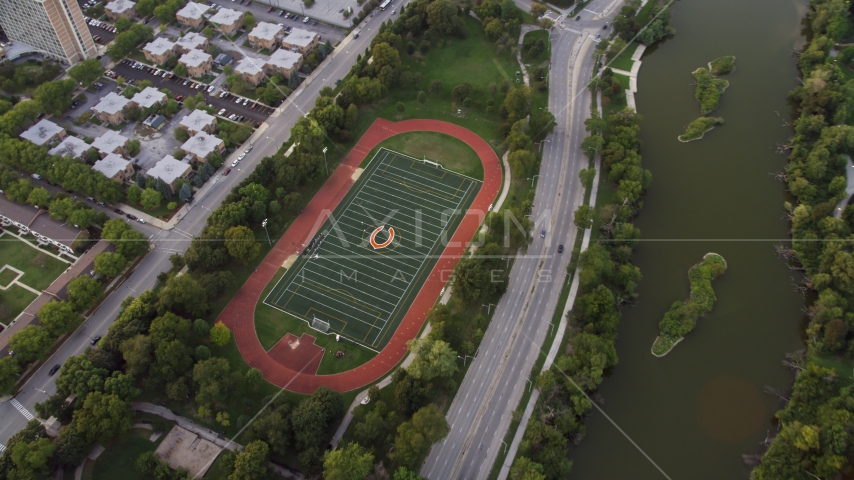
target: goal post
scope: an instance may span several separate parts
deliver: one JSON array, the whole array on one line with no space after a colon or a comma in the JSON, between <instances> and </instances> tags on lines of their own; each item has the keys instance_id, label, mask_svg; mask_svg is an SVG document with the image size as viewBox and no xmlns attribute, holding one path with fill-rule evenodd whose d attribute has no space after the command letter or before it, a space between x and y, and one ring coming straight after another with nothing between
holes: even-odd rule
<instances>
[{"instance_id":1,"label":"goal post","mask_svg":"<svg viewBox=\"0 0 854 480\"><path fill-rule=\"evenodd\" d=\"M325 321L319 319L315 316L312 320L310 326L311 328L319 331L323 333L327 333L330 327L329 323Z\"/></svg>"},{"instance_id":2,"label":"goal post","mask_svg":"<svg viewBox=\"0 0 854 480\"><path fill-rule=\"evenodd\" d=\"M443 169L443 166L437 162L429 160L425 157L422 159L422 163L437 169Z\"/></svg>"}]
</instances>

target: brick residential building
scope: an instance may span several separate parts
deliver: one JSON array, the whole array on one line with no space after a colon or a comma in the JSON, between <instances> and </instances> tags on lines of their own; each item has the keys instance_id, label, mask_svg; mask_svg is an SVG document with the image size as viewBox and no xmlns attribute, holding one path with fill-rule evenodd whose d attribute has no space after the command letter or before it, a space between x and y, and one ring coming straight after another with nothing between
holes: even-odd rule
<instances>
[{"instance_id":1,"label":"brick residential building","mask_svg":"<svg viewBox=\"0 0 854 480\"><path fill-rule=\"evenodd\" d=\"M55 147L47 152L51 155L59 155L65 157L70 157L75 159L80 158L90 149L90 145L79 138L74 136L68 136Z\"/></svg>"},{"instance_id":2,"label":"brick residential building","mask_svg":"<svg viewBox=\"0 0 854 480\"><path fill-rule=\"evenodd\" d=\"M169 185L173 193L175 193L177 180L187 178L192 169L189 163L175 159L172 155L167 155L146 172L146 176L150 178L157 178Z\"/></svg>"},{"instance_id":3,"label":"brick residential building","mask_svg":"<svg viewBox=\"0 0 854 480\"><path fill-rule=\"evenodd\" d=\"M233 36L239 29L242 25L243 16L243 12L238 11L222 7L209 20L219 31L229 36Z\"/></svg>"},{"instance_id":4,"label":"brick residential building","mask_svg":"<svg viewBox=\"0 0 854 480\"><path fill-rule=\"evenodd\" d=\"M201 29L204 24L204 14L211 8L205 4L190 1L182 8L176 12L176 18L180 24L188 28Z\"/></svg>"},{"instance_id":5,"label":"brick residential building","mask_svg":"<svg viewBox=\"0 0 854 480\"><path fill-rule=\"evenodd\" d=\"M121 183L126 182L132 178L134 171L131 162L116 154L112 153L102 159L97 161L93 166L93 170L98 171L108 178Z\"/></svg>"},{"instance_id":6,"label":"brick residential building","mask_svg":"<svg viewBox=\"0 0 854 480\"><path fill-rule=\"evenodd\" d=\"M47 145L61 142L67 135L64 128L46 119L43 119L25 131L20 134L20 137L25 139L36 145Z\"/></svg>"},{"instance_id":7,"label":"brick residential building","mask_svg":"<svg viewBox=\"0 0 854 480\"><path fill-rule=\"evenodd\" d=\"M166 102L167 98L166 94L153 87L150 86L137 93L131 98L131 102L135 103L144 111Z\"/></svg>"},{"instance_id":8,"label":"brick residential building","mask_svg":"<svg viewBox=\"0 0 854 480\"><path fill-rule=\"evenodd\" d=\"M103 97L99 103L92 108L93 114L103 123L108 123L114 125L118 125L126 121L126 118L123 111L124 107L131 103L130 100L113 92L111 92Z\"/></svg>"},{"instance_id":9,"label":"brick residential building","mask_svg":"<svg viewBox=\"0 0 854 480\"><path fill-rule=\"evenodd\" d=\"M0 0L0 24L10 40L21 42L39 49L46 56L67 64L74 64L97 55L97 47L89 30L79 4L74 0Z\"/></svg>"},{"instance_id":10,"label":"brick residential building","mask_svg":"<svg viewBox=\"0 0 854 480\"><path fill-rule=\"evenodd\" d=\"M143 47L143 53L146 59L154 64L161 65L165 64L170 57L177 54L176 48L176 44L163 37L158 37Z\"/></svg>"},{"instance_id":11,"label":"brick residential building","mask_svg":"<svg viewBox=\"0 0 854 480\"><path fill-rule=\"evenodd\" d=\"M301 53L288 50L284 48L281 48L273 53L265 65L265 70L267 74L271 76L276 73L280 73L287 78L296 73L303 63L303 56Z\"/></svg>"},{"instance_id":12,"label":"brick residential building","mask_svg":"<svg viewBox=\"0 0 854 480\"><path fill-rule=\"evenodd\" d=\"M132 0L111 0L105 7L105 12L111 20L115 21L119 18L126 18L131 19L136 15L135 4Z\"/></svg>"},{"instance_id":13,"label":"brick residential building","mask_svg":"<svg viewBox=\"0 0 854 480\"><path fill-rule=\"evenodd\" d=\"M104 134L94 140L90 146L98 149L101 159L111 154L124 155L128 154L127 144L131 141L128 138L115 131L108 129Z\"/></svg>"},{"instance_id":14,"label":"brick residential building","mask_svg":"<svg viewBox=\"0 0 854 480\"><path fill-rule=\"evenodd\" d=\"M234 67L234 72L239 75L245 81L252 84L254 86L258 86L264 79L264 70L263 72L264 61L258 58L245 57Z\"/></svg>"},{"instance_id":15,"label":"brick residential building","mask_svg":"<svg viewBox=\"0 0 854 480\"><path fill-rule=\"evenodd\" d=\"M209 41L204 35L194 32L189 32L175 42L176 48L176 53L183 54L195 49L203 51L207 49L209 45Z\"/></svg>"},{"instance_id":16,"label":"brick residential building","mask_svg":"<svg viewBox=\"0 0 854 480\"><path fill-rule=\"evenodd\" d=\"M287 49L300 52L304 55L308 55L319 43L319 35L316 33L298 28L293 28L289 35L283 38L281 42L282 46Z\"/></svg>"},{"instance_id":17,"label":"brick residential building","mask_svg":"<svg viewBox=\"0 0 854 480\"><path fill-rule=\"evenodd\" d=\"M200 109L196 109L187 115L180 121L179 126L183 128L188 132L190 136L193 136L200 132L204 132L212 135L216 130L217 124L217 118Z\"/></svg>"},{"instance_id":18,"label":"brick residential building","mask_svg":"<svg viewBox=\"0 0 854 480\"><path fill-rule=\"evenodd\" d=\"M248 35L248 40L251 46L255 48L264 48L272 50L276 43L276 37L284 32L284 28L275 24L264 22L259 22L255 27Z\"/></svg>"},{"instance_id":19,"label":"brick residential building","mask_svg":"<svg viewBox=\"0 0 854 480\"><path fill-rule=\"evenodd\" d=\"M211 55L198 50L192 50L182 55L178 63L185 65L190 77L201 77L211 72L213 64Z\"/></svg>"},{"instance_id":20,"label":"brick residential building","mask_svg":"<svg viewBox=\"0 0 854 480\"><path fill-rule=\"evenodd\" d=\"M215 153L222 154L225 150L225 145L223 140L219 138L202 131L198 133L185 142L180 148L187 153L190 159L203 162L207 162L211 154Z\"/></svg>"}]
</instances>

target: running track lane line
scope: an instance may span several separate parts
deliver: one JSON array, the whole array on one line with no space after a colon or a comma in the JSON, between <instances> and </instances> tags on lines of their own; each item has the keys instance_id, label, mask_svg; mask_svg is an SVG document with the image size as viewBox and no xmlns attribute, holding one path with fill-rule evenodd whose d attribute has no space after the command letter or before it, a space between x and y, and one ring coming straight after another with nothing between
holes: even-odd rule
<instances>
[{"instance_id":1,"label":"running track lane line","mask_svg":"<svg viewBox=\"0 0 854 480\"><path fill-rule=\"evenodd\" d=\"M407 352L406 342L416 336L444 285L440 275L443 270L451 270L480 226L479 216L470 212L486 212L499 193L502 182L502 173L499 158L485 140L466 128L443 121L422 119L397 122L377 119L365 133L284 234L218 317L232 330L238 349L250 367L258 368L269 382L297 393L310 394L323 385L341 393L363 387L380 379L402 360ZM320 225L315 228L316 219L325 211L333 211L353 184L352 175L369 152L382 141L395 135L414 131L426 131L442 133L458 138L471 147L481 159L484 170L484 181L478 194L437 262L386 347L371 360L349 371L331 375L318 375L311 373L299 373L280 364L267 354L256 334L254 322L255 307L263 290L287 258L302 251L302 244L312 239Z\"/></svg>"}]
</instances>

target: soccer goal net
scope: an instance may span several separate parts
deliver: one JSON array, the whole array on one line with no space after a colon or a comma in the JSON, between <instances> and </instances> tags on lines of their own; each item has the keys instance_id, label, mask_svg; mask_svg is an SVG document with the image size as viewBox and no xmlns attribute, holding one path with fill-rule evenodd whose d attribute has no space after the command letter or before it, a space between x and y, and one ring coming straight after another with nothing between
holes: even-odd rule
<instances>
[{"instance_id":1,"label":"soccer goal net","mask_svg":"<svg viewBox=\"0 0 854 480\"><path fill-rule=\"evenodd\" d=\"M314 316L310 325L314 329L324 333L327 333L330 327L329 323L325 321L321 320Z\"/></svg>"},{"instance_id":2,"label":"soccer goal net","mask_svg":"<svg viewBox=\"0 0 854 480\"><path fill-rule=\"evenodd\" d=\"M442 165L437 162L429 160L425 157L422 161L425 165L430 166L434 168L441 169L443 168Z\"/></svg>"}]
</instances>

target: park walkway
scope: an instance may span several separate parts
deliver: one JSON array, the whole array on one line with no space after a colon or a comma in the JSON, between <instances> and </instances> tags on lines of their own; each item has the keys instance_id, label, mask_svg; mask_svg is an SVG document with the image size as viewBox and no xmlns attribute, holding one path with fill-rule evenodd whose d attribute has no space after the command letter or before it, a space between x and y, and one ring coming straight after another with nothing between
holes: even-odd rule
<instances>
[{"instance_id":1,"label":"park walkway","mask_svg":"<svg viewBox=\"0 0 854 480\"><path fill-rule=\"evenodd\" d=\"M310 394L323 385L340 392L353 390L375 382L397 365L404 357L407 351L406 342L416 336L445 284L440 272L452 270L455 263L460 258L479 227L483 216L495 199L502 185L502 173L499 158L487 142L473 132L460 126L437 120L410 120L399 122L377 119L268 254L256 271L241 288L218 317L233 331L238 349L250 367L259 369L268 381L278 386L297 393ZM255 332L255 309L261 293L288 258L301 252L304 244L314 236L322 224L316 220L335 208L354 183L353 174L370 151L381 142L395 135L416 131L427 131L443 133L456 137L470 146L480 157L484 170L484 182L477 196L436 264L386 347L368 362L350 371L331 375L318 375L285 367L274 360L262 346ZM306 359L305 365L311 364L313 359Z\"/></svg>"}]
</instances>

